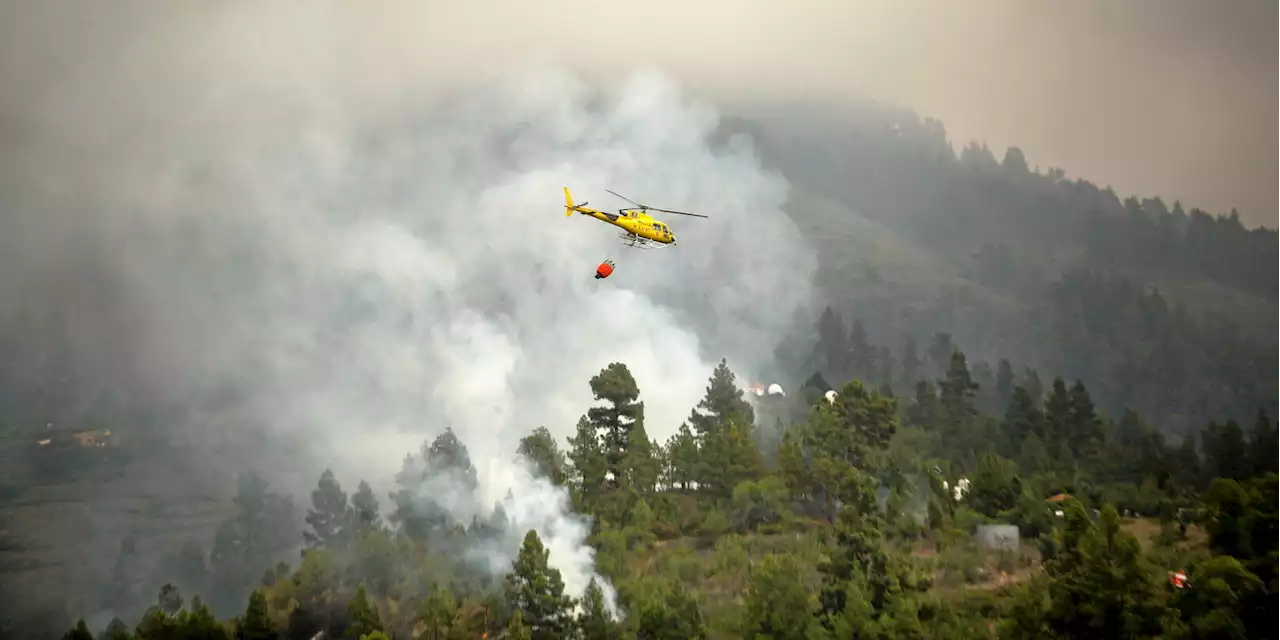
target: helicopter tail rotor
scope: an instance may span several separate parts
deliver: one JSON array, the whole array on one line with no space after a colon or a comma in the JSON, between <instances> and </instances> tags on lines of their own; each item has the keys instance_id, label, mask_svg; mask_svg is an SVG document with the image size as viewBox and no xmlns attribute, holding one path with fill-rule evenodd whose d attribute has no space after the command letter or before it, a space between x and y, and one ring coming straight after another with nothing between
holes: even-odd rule
<instances>
[{"instance_id":1,"label":"helicopter tail rotor","mask_svg":"<svg viewBox=\"0 0 1280 640\"><path fill-rule=\"evenodd\" d=\"M571 194L567 186L564 188L566 207L566 217L571 216L577 208L582 207L589 203L585 201L579 204L574 204Z\"/></svg>"}]
</instances>

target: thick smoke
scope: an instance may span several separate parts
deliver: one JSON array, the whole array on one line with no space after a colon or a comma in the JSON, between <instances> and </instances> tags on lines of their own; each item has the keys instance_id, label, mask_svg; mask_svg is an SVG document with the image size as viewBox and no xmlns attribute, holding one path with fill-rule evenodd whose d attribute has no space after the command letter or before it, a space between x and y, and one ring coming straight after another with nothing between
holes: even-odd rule
<instances>
[{"instance_id":1,"label":"thick smoke","mask_svg":"<svg viewBox=\"0 0 1280 640\"><path fill-rule=\"evenodd\" d=\"M705 142L717 122L713 110L682 101L676 87L658 75L640 74L595 105L588 89L563 73L539 73L475 93L453 105L379 120L310 147L301 136L276 181L254 180L268 223L254 245L264 254L252 294L236 293L246 310L230 318L228 353L251 357L262 415L271 414L282 427L331 438L332 450L321 452L338 467L368 470L368 463L354 463L366 432L421 432L424 427L449 424L468 447L480 471L482 505L511 494L505 507L517 525L539 528L572 593L579 594L594 571L582 545L586 528L569 524L566 498L497 468L506 468L518 437L543 424L562 442L592 400L586 381L611 361L629 365L647 402L646 428L660 442L672 433L699 398L718 355L739 363L763 363L795 306L806 301L809 265L796 232L780 210L786 184L761 173L747 147L714 153ZM620 248L613 230L595 221L562 216L561 185L576 188L575 197L599 202L606 186L651 201L712 214L709 220L674 220L681 246L644 253ZM618 260L620 272L603 284L590 277L595 264L608 255ZM378 447L369 453L393 465L401 451Z\"/></svg>"},{"instance_id":2,"label":"thick smoke","mask_svg":"<svg viewBox=\"0 0 1280 640\"><path fill-rule=\"evenodd\" d=\"M612 585L594 571L594 550L585 543L591 529L590 522L573 512L567 491L554 485L545 478L532 473L526 464L513 460L502 468L501 479L494 484L506 484L510 491L500 503L505 525L498 540L481 542L470 554L485 561L488 569L495 574L504 574L509 570L523 541L524 533L531 529L536 530L549 552L548 560L560 569L567 591L579 598L591 579L596 579L602 590L607 608L617 615L616 593Z\"/></svg>"},{"instance_id":3,"label":"thick smoke","mask_svg":"<svg viewBox=\"0 0 1280 640\"><path fill-rule=\"evenodd\" d=\"M308 69L283 63L240 79L200 55L204 40L195 39L188 54L168 58L125 55L120 65L146 68L158 91L137 91L137 74L118 88L79 75L40 96L43 109L10 118L30 126L22 159L5 162L12 246L5 284L64 308L78 374L139 401L184 403L183 433L236 441L261 432L298 442L290 459L257 459L258 470L301 497L326 465L348 486L365 478L384 496L403 456L448 425L466 445L480 473L479 506L458 504L460 519L501 500L512 524L507 549L477 551L513 558L524 530L538 528L574 596L594 573L584 524L569 513L567 497L510 463L518 438L542 424L562 443L593 401L587 381L613 360L628 364L640 386L649 436L665 441L699 399L716 361L725 356L743 378L764 370L796 307L809 302L813 257L782 210L787 184L761 170L745 139L714 150L707 140L718 124L715 109L689 100L661 73L639 73L603 89L558 70L520 73L458 93L450 100L427 99L413 87L365 105L335 84L286 80ZM595 220L563 216L563 187L604 210L627 205L604 192L606 187L655 206L707 213L711 219L670 218L680 246L645 252L620 246L615 230ZM610 280L593 280L594 266L608 256L619 266ZM247 64L259 50L248 47L237 54ZM261 82L267 72L279 72L278 85Z\"/></svg>"}]
</instances>

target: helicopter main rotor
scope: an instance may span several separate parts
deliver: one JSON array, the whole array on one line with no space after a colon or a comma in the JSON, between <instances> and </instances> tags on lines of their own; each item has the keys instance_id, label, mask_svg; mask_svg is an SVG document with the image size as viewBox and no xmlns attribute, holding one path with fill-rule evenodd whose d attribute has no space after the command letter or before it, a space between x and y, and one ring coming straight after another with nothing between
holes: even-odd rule
<instances>
[{"instance_id":1,"label":"helicopter main rotor","mask_svg":"<svg viewBox=\"0 0 1280 640\"><path fill-rule=\"evenodd\" d=\"M610 193L634 205L642 211L658 211L666 213L704 218L710 217L702 214L691 213L664 209L648 206L634 201L611 190L605 189ZM625 211L626 209L620 210Z\"/></svg>"}]
</instances>

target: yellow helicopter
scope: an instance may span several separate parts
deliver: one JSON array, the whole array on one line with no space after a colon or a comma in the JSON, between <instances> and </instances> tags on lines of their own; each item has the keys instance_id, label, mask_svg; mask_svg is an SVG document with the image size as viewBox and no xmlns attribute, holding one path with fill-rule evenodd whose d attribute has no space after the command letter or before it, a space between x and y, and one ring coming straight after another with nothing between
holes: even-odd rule
<instances>
[{"instance_id":1,"label":"yellow helicopter","mask_svg":"<svg viewBox=\"0 0 1280 640\"><path fill-rule=\"evenodd\" d=\"M617 213L604 212L586 207L587 202L575 205L568 187L564 187L567 217L576 212L606 222L622 229L620 238L629 246L645 249L662 247L676 244L676 236L666 224L653 218L646 212L653 211L704 218L709 218L705 215L662 209L640 204L606 188L610 193L636 206L632 208L619 209Z\"/></svg>"}]
</instances>

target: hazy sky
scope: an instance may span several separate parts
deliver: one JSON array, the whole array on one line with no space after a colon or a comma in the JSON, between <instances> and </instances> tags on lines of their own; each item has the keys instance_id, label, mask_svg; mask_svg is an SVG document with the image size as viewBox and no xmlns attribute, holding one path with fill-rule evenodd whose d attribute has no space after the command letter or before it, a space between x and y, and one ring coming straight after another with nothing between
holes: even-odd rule
<instances>
[{"instance_id":1,"label":"hazy sky","mask_svg":"<svg viewBox=\"0 0 1280 640\"><path fill-rule=\"evenodd\" d=\"M942 120L956 142L982 138L999 153L1008 145L1020 145L1033 163L1111 184L1121 193L1139 192L1223 212L1235 206L1249 223L1276 226L1278 157L1270 141L1277 135L1277 6L1265 0L1082 0L1047 2L1034 0L896 1L814 0L739 0L578 2L566 0L515 3L483 0L456 3L438 12L422 6L413 17L398 11L365 11L366 24L402 55L436 55L499 62L545 57L610 70L622 65L657 64L705 87L741 95L843 98L859 94L898 103Z\"/></svg>"},{"instance_id":2,"label":"hazy sky","mask_svg":"<svg viewBox=\"0 0 1280 640\"><path fill-rule=\"evenodd\" d=\"M942 120L956 143L982 138L998 152L1013 143L1023 148L1032 163L1113 185L1120 193L1156 194L1217 212L1237 207L1246 221L1276 226L1278 157L1270 141L1277 133L1277 3L1264 0L1081 0L1050 2L1031 0L875 0L698 0L615 0L610 2L477 0L454 2L376 0L358 3L114 3L93 8L81 3L23 3L2 30L7 63L0 63L5 93L0 104L26 99L12 84L17 77L38 85L90 69L96 49L131 46L142 38L167 39L175 49L186 46L180 35L204 28L234 29L259 66L264 52L278 51L279 62L259 72L286 86L291 82L289 56L300 47L332 46L330 75L394 94L409 83L422 87L424 75L465 83L520 62L551 61L611 72L652 64L721 95L839 98L862 95L905 105ZM290 15L287 21L270 20L271 14Z\"/></svg>"}]
</instances>

